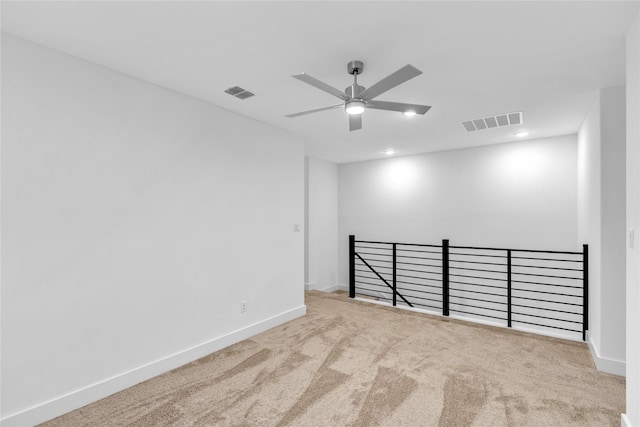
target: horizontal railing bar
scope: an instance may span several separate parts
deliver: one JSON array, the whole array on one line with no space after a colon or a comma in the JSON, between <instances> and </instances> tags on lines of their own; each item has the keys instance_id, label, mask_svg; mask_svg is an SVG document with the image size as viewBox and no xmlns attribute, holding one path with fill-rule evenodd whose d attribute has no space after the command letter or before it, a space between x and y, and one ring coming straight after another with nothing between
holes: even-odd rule
<instances>
[{"instance_id":1,"label":"horizontal railing bar","mask_svg":"<svg viewBox=\"0 0 640 427\"><path fill-rule=\"evenodd\" d=\"M468 282L456 281L451 281L450 279L449 283L453 283L467 285L476 286L493 288L500 289L508 289L504 286L485 285L483 284L476 284Z\"/></svg>"},{"instance_id":2,"label":"horizontal railing bar","mask_svg":"<svg viewBox=\"0 0 640 427\"><path fill-rule=\"evenodd\" d=\"M514 307L518 307L531 309L536 310L541 310L557 312L568 314L577 315L582 316L582 313L579 313L568 311L554 309L539 307L521 305L512 303L513 308Z\"/></svg>"},{"instance_id":3,"label":"horizontal railing bar","mask_svg":"<svg viewBox=\"0 0 640 427\"><path fill-rule=\"evenodd\" d=\"M535 250L531 249L518 249L502 248L486 247L464 246L449 246L450 249L467 249L476 250L499 251L506 251L510 250L513 252L536 253L562 254L571 255L582 255L582 252L570 251ZM441 245L409 243L403 243L395 242L397 246L429 247L434 248L441 248ZM394 242L366 241L355 241L356 247L358 243L385 245L393 245ZM524 259L539 259L537 258L515 257L511 258ZM573 262L580 262L580 260L566 260ZM382 248L372 247L372 249L388 249L386 248ZM472 255L480 256L480 254L469 254ZM401 248L397 248L397 250L404 250ZM546 259L549 260L555 261L555 259Z\"/></svg>"},{"instance_id":4,"label":"horizontal railing bar","mask_svg":"<svg viewBox=\"0 0 640 427\"><path fill-rule=\"evenodd\" d=\"M372 264L368 261L372 261L374 262L379 260L368 260L364 258L367 263L373 267L386 268L388 269L393 268L385 265ZM360 266L366 266L366 264L359 259L357 261L356 259L356 264ZM357 252L356 255L359 255Z\"/></svg>"},{"instance_id":5,"label":"horizontal railing bar","mask_svg":"<svg viewBox=\"0 0 640 427\"><path fill-rule=\"evenodd\" d=\"M442 286L430 285L431 284L421 283L408 282L404 281L396 280L397 283L400 284L414 285L419 286L435 288L442 289Z\"/></svg>"},{"instance_id":6,"label":"horizontal railing bar","mask_svg":"<svg viewBox=\"0 0 640 427\"><path fill-rule=\"evenodd\" d=\"M516 312L511 311L513 315L521 315L530 317L541 318L549 320L565 322L578 324L582 324L582 321L574 321L556 318L547 317L543 316L528 314Z\"/></svg>"},{"instance_id":7,"label":"horizontal railing bar","mask_svg":"<svg viewBox=\"0 0 640 427\"><path fill-rule=\"evenodd\" d=\"M391 269L393 268L385 265L380 265L376 264L376 265L370 263L371 262L388 262L386 261L376 260L366 259L370 264L372 266L373 266L381 268ZM357 263L358 266L363 266L366 264L359 262L361 263ZM387 263L392 264L391 260Z\"/></svg>"},{"instance_id":8,"label":"horizontal railing bar","mask_svg":"<svg viewBox=\"0 0 640 427\"><path fill-rule=\"evenodd\" d=\"M432 292L428 291L416 290L417 289L404 288L397 286L397 289L409 292L416 292L430 294L439 296L443 295L440 293ZM398 283L400 282L395 282Z\"/></svg>"},{"instance_id":9,"label":"horizontal railing bar","mask_svg":"<svg viewBox=\"0 0 640 427\"><path fill-rule=\"evenodd\" d=\"M461 277L471 278L487 280L502 281L507 281L507 279L502 278L494 278L484 277L472 276L456 274L450 274L450 276Z\"/></svg>"},{"instance_id":10,"label":"horizontal railing bar","mask_svg":"<svg viewBox=\"0 0 640 427\"><path fill-rule=\"evenodd\" d=\"M422 253L440 254L443 252L441 251L424 251L408 249L403 249L397 248L397 252L401 251L403 252Z\"/></svg>"},{"instance_id":11,"label":"horizontal railing bar","mask_svg":"<svg viewBox=\"0 0 640 427\"><path fill-rule=\"evenodd\" d=\"M403 243L395 242L396 246L397 245L408 246L429 247L441 247L441 245L424 244L410 243ZM378 244L393 244L394 242L386 242L372 241L368 241L356 240L355 243Z\"/></svg>"},{"instance_id":12,"label":"horizontal railing bar","mask_svg":"<svg viewBox=\"0 0 640 427\"><path fill-rule=\"evenodd\" d=\"M384 283L383 281L379 281L381 280L377 277L368 276L360 275L356 275L356 279L363 280L361 279L369 280L373 280L375 284L376 283L380 282Z\"/></svg>"},{"instance_id":13,"label":"horizontal railing bar","mask_svg":"<svg viewBox=\"0 0 640 427\"><path fill-rule=\"evenodd\" d=\"M453 305L465 306L466 307L475 308L485 310L495 311L503 313L507 313L507 311L506 310L502 310L485 307L480 307L466 304L450 301L450 304Z\"/></svg>"},{"instance_id":14,"label":"horizontal railing bar","mask_svg":"<svg viewBox=\"0 0 640 427\"><path fill-rule=\"evenodd\" d=\"M395 263L405 265L411 265L427 267L438 268L442 268L442 266L440 265L423 264L419 263L415 263L403 262L398 261Z\"/></svg>"},{"instance_id":15,"label":"horizontal railing bar","mask_svg":"<svg viewBox=\"0 0 640 427\"><path fill-rule=\"evenodd\" d=\"M537 323L527 322L525 321L512 319L512 322L532 325L550 328L564 330L572 332L580 333L584 332L581 330L576 330L565 328L554 326L546 325Z\"/></svg>"},{"instance_id":16,"label":"horizontal railing bar","mask_svg":"<svg viewBox=\"0 0 640 427\"><path fill-rule=\"evenodd\" d=\"M378 256L387 257L391 257L391 254L387 254L373 253L367 252L357 251L358 254L363 255ZM385 261L388 262L392 262L390 261Z\"/></svg>"},{"instance_id":17,"label":"horizontal railing bar","mask_svg":"<svg viewBox=\"0 0 640 427\"><path fill-rule=\"evenodd\" d=\"M558 278L560 279L579 280L583 280L583 278L581 277L573 277L563 276L547 275L541 274L527 273L513 272L512 270L512 275L522 275L538 277Z\"/></svg>"},{"instance_id":18,"label":"horizontal railing bar","mask_svg":"<svg viewBox=\"0 0 640 427\"><path fill-rule=\"evenodd\" d=\"M474 313L463 311L464 310L452 309L450 307L450 310L455 311L459 313L469 314L471 315L485 317L492 318L500 320L505 321L505 319L501 317L492 316L484 314Z\"/></svg>"},{"instance_id":19,"label":"horizontal railing bar","mask_svg":"<svg viewBox=\"0 0 640 427\"><path fill-rule=\"evenodd\" d=\"M356 246L355 248L356 250L361 249L371 249L385 251L391 251L392 249L392 247L387 248L383 247L378 247L360 246Z\"/></svg>"},{"instance_id":20,"label":"horizontal railing bar","mask_svg":"<svg viewBox=\"0 0 640 427\"><path fill-rule=\"evenodd\" d=\"M512 264L512 267L532 268L545 269L561 270L566 271L576 271L581 272L584 270L582 269L567 268L559 267L540 266L530 265L526 265Z\"/></svg>"},{"instance_id":21,"label":"horizontal railing bar","mask_svg":"<svg viewBox=\"0 0 640 427\"><path fill-rule=\"evenodd\" d=\"M498 304L503 305L507 304L507 302L492 301L474 298L468 297L464 297L452 295L450 295L451 297L460 298L476 301L483 302Z\"/></svg>"},{"instance_id":22,"label":"horizontal railing bar","mask_svg":"<svg viewBox=\"0 0 640 427\"><path fill-rule=\"evenodd\" d=\"M358 272L370 274L374 274L369 270L365 270L356 268L355 271ZM383 273L388 275L391 273Z\"/></svg>"},{"instance_id":23,"label":"horizontal railing bar","mask_svg":"<svg viewBox=\"0 0 640 427\"><path fill-rule=\"evenodd\" d=\"M387 287L386 285L382 285L377 283L373 283L359 280L356 280L356 284L364 284L372 286L378 286L384 288L382 289L387 289Z\"/></svg>"},{"instance_id":24,"label":"horizontal railing bar","mask_svg":"<svg viewBox=\"0 0 640 427\"><path fill-rule=\"evenodd\" d=\"M516 259L535 260L548 261L569 262L577 262L581 263L583 261L581 260L573 260L559 259L549 258L529 257L522 257L512 256L512 259Z\"/></svg>"},{"instance_id":25,"label":"horizontal railing bar","mask_svg":"<svg viewBox=\"0 0 640 427\"><path fill-rule=\"evenodd\" d=\"M397 271L405 271L422 273L429 274L434 274L441 275L441 271L438 272L423 270L410 269L397 267Z\"/></svg>"},{"instance_id":26,"label":"horizontal railing bar","mask_svg":"<svg viewBox=\"0 0 640 427\"><path fill-rule=\"evenodd\" d=\"M403 258L416 259L424 260L437 261L442 261L442 258L436 258L424 257L410 256L397 254L397 259Z\"/></svg>"},{"instance_id":27,"label":"horizontal railing bar","mask_svg":"<svg viewBox=\"0 0 640 427\"><path fill-rule=\"evenodd\" d=\"M479 250L500 251L506 251L507 249L500 248L482 247L466 246L450 245L449 248L452 249L464 249Z\"/></svg>"},{"instance_id":28,"label":"horizontal railing bar","mask_svg":"<svg viewBox=\"0 0 640 427\"><path fill-rule=\"evenodd\" d=\"M477 269L464 267L460 267L450 266L450 270L459 270L478 271L492 273L507 274L507 271L485 270L487 269Z\"/></svg>"},{"instance_id":29,"label":"horizontal railing bar","mask_svg":"<svg viewBox=\"0 0 640 427\"><path fill-rule=\"evenodd\" d=\"M471 261L451 260L450 259L450 264L451 262L466 263L475 264L488 265L505 266L506 268L507 264L505 263L493 263L487 262ZM451 267L454 268L456 267Z\"/></svg>"},{"instance_id":30,"label":"horizontal railing bar","mask_svg":"<svg viewBox=\"0 0 640 427\"><path fill-rule=\"evenodd\" d=\"M462 290L455 288L450 287L449 289L455 291L466 292L479 294L496 296L503 297L507 297L507 295L496 294L483 292L466 290Z\"/></svg>"},{"instance_id":31,"label":"horizontal railing bar","mask_svg":"<svg viewBox=\"0 0 640 427\"><path fill-rule=\"evenodd\" d=\"M403 243L397 242L396 245L399 246L413 246L424 247L437 248L441 248L442 246L443 245L431 244L425 244L407 243ZM399 250L401 250L401 248L396 248Z\"/></svg>"},{"instance_id":32,"label":"horizontal railing bar","mask_svg":"<svg viewBox=\"0 0 640 427\"><path fill-rule=\"evenodd\" d=\"M397 268L398 271L410 271L413 273L417 273L434 274L438 276L442 276L442 272L435 271L417 270L412 270L408 268Z\"/></svg>"},{"instance_id":33,"label":"horizontal railing bar","mask_svg":"<svg viewBox=\"0 0 640 427\"><path fill-rule=\"evenodd\" d=\"M582 252L574 251L563 251L543 250L539 250L517 249L511 249L512 252L536 253L544 253L554 254L575 255L583 255L583 253Z\"/></svg>"},{"instance_id":34,"label":"horizontal railing bar","mask_svg":"<svg viewBox=\"0 0 640 427\"><path fill-rule=\"evenodd\" d=\"M385 269L392 269L392 267L379 265L375 264L373 264L369 263L369 264L371 267L375 267ZM364 263L361 264L364 265Z\"/></svg>"},{"instance_id":35,"label":"horizontal railing bar","mask_svg":"<svg viewBox=\"0 0 640 427\"><path fill-rule=\"evenodd\" d=\"M397 277L409 278L416 279L432 281L435 281L441 283L441 279L436 279L425 277L419 277L415 276L403 275L397 274Z\"/></svg>"},{"instance_id":36,"label":"horizontal railing bar","mask_svg":"<svg viewBox=\"0 0 640 427\"><path fill-rule=\"evenodd\" d=\"M510 250L513 252L539 253L565 254L574 255L582 255L582 252L566 251L535 250L519 249L503 248L480 247L466 246L459 246L449 246L450 248L457 249L487 250L498 251L505 251Z\"/></svg>"},{"instance_id":37,"label":"horizontal railing bar","mask_svg":"<svg viewBox=\"0 0 640 427\"><path fill-rule=\"evenodd\" d=\"M525 297L514 295L512 295L512 299L520 299L529 300L533 301L550 303L557 304L575 306L582 307L582 304L555 301L545 300L533 298Z\"/></svg>"},{"instance_id":38,"label":"horizontal railing bar","mask_svg":"<svg viewBox=\"0 0 640 427\"><path fill-rule=\"evenodd\" d=\"M557 293L545 291L529 290L522 289L516 288L512 288L512 291L533 292L531 293L542 293L548 295L568 296L569 297L581 298L584 296L580 295L566 294L561 293Z\"/></svg>"},{"instance_id":39,"label":"horizontal railing bar","mask_svg":"<svg viewBox=\"0 0 640 427\"><path fill-rule=\"evenodd\" d=\"M583 286L579 286L563 285L559 284L543 283L538 282L522 281L512 280L512 283L518 283L531 284L545 286L561 287L565 288L574 289L583 289Z\"/></svg>"},{"instance_id":40,"label":"horizontal railing bar","mask_svg":"<svg viewBox=\"0 0 640 427\"><path fill-rule=\"evenodd\" d=\"M362 274L356 274L356 277L358 278L369 279L373 279L378 280L380 279L376 276L369 276ZM358 270L358 272L362 273L364 272L362 272Z\"/></svg>"},{"instance_id":41,"label":"horizontal railing bar","mask_svg":"<svg viewBox=\"0 0 640 427\"><path fill-rule=\"evenodd\" d=\"M496 255L478 254L460 253L454 252L450 252L449 255L471 256L477 257L481 257L500 258L504 258L506 259L508 257L501 255ZM450 259L450 261L456 261L451 259Z\"/></svg>"}]
</instances>

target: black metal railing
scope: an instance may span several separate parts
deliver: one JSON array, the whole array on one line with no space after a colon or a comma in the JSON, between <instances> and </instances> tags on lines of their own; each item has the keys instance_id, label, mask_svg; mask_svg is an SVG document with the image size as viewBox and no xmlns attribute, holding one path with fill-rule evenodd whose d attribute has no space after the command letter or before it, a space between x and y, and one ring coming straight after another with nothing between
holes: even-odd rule
<instances>
[{"instance_id":1,"label":"black metal railing","mask_svg":"<svg viewBox=\"0 0 640 427\"><path fill-rule=\"evenodd\" d=\"M584 341L588 327L588 245L583 245L583 252L514 249L462 246L453 246L445 239L440 245L368 241L357 241L352 234L349 238L349 296L354 299L357 295L384 300L395 306L399 305L432 311L436 310L444 316L455 314L470 318L486 319L512 328L514 324L536 329L552 329L581 334Z\"/></svg>"}]
</instances>

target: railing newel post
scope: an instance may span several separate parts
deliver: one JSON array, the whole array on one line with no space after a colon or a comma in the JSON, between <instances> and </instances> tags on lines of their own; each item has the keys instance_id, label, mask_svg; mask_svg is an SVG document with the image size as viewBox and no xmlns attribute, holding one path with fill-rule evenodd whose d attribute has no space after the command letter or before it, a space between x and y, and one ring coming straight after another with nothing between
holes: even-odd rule
<instances>
[{"instance_id":1,"label":"railing newel post","mask_svg":"<svg viewBox=\"0 0 640 427\"><path fill-rule=\"evenodd\" d=\"M442 239L442 296L443 300L442 305L442 312L443 316L449 316L449 239Z\"/></svg>"},{"instance_id":2,"label":"railing newel post","mask_svg":"<svg viewBox=\"0 0 640 427\"><path fill-rule=\"evenodd\" d=\"M512 327L512 269L512 250L508 249L507 252L507 312L508 316L507 321L509 329Z\"/></svg>"},{"instance_id":3,"label":"railing newel post","mask_svg":"<svg viewBox=\"0 0 640 427\"><path fill-rule=\"evenodd\" d=\"M392 276L393 295L393 299L392 301L394 308L397 304L397 300L396 293L397 295L396 284L396 253L397 245L396 243L392 243L392 271L393 277Z\"/></svg>"},{"instance_id":4,"label":"railing newel post","mask_svg":"<svg viewBox=\"0 0 640 427\"><path fill-rule=\"evenodd\" d=\"M349 298L355 298L355 235L349 235Z\"/></svg>"},{"instance_id":5,"label":"railing newel post","mask_svg":"<svg viewBox=\"0 0 640 427\"><path fill-rule=\"evenodd\" d=\"M583 335L583 341L586 341L586 332L589 328L588 320L589 286L589 271L588 255L589 253L587 244L583 244Z\"/></svg>"}]
</instances>

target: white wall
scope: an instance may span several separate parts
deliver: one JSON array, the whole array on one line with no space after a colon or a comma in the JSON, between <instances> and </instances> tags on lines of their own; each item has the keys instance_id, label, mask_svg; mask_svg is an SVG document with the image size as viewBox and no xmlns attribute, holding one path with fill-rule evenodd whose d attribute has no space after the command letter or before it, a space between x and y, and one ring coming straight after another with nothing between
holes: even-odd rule
<instances>
[{"instance_id":1,"label":"white wall","mask_svg":"<svg viewBox=\"0 0 640 427\"><path fill-rule=\"evenodd\" d=\"M597 93L592 106L578 134L578 192L579 196L578 223L578 239L589 244L590 255L589 274L590 295L589 326L589 344L598 369L621 375L625 374L625 260L624 254L625 240L625 86L601 90Z\"/></svg>"},{"instance_id":2,"label":"white wall","mask_svg":"<svg viewBox=\"0 0 640 427\"><path fill-rule=\"evenodd\" d=\"M635 235L633 249L627 245L626 288L626 386L627 390L626 409L626 416L623 416L623 423L629 426L640 427L640 12L628 31L626 39L626 128L627 132L626 159L626 194L627 198L626 217L627 228L635 230Z\"/></svg>"},{"instance_id":3,"label":"white wall","mask_svg":"<svg viewBox=\"0 0 640 427\"><path fill-rule=\"evenodd\" d=\"M2 415L5 426L33 424L94 400L304 313L303 288L303 234L293 232L293 224L303 224L304 159L303 146L297 137L210 105L4 34L2 40ZM240 300L247 300L247 313L240 314Z\"/></svg>"},{"instance_id":4,"label":"white wall","mask_svg":"<svg viewBox=\"0 0 640 427\"><path fill-rule=\"evenodd\" d=\"M626 266L625 248L626 244L626 229L625 225L626 207L626 170L625 159L626 125L625 86L602 89L601 96L602 165L602 194L601 198L602 228L602 290L601 299L603 322L601 341L602 357L621 361L625 360ZM617 374L624 375L625 370L621 367Z\"/></svg>"},{"instance_id":5,"label":"white wall","mask_svg":"<svg viewBox=\"0 0 640 427\"><path fill-rule=\"evenodd\" d=\"M601 328L602 318L600 301L601 289L601 240L602 236L601 227L601 176L602 172L601 161L601 111L600 92L598 91L578 134L578 240L589 245L590 256L589 271L589 295L590 299L589 316L589 337L595 348L600 349Z\"/></svg>"},{"instance_id":6,"label":"white wall","mask_svg":"<svg viewBox=\"0 0 640 427\"><path fill-rule=\"evenodd\" d=\"M577 250L576 233L576 136L562 136L558 137L442 152L339 165L339 177L340 279L342 284L348 284L347 241L349 233L364 239L438 244L443 238L451 239L451 244L557 250Z\"/></svg>"},{"instance_id":7,"label":"white wall","mask_svg":"<svg viewBox=\"0 0 640 427\"><path fill-rule=\"evenodd\" d=\"M306 231L307 235L307 274L305 280L307 289L318 289L333 290L338 283L338 255L336 251L338 244L338 166L330 162L315 158L306 158L307 186L307 207L306 211L307 221Z\"/></svg>"}]
</instances>

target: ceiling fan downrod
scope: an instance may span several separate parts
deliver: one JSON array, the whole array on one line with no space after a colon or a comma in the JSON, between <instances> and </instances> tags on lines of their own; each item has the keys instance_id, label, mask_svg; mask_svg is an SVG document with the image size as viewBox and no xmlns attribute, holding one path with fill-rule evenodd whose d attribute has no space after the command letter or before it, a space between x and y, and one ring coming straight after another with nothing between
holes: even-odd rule
<instances>
[{"instance_id":1,"label":"ceiling fan downrod","mask_svg":"<svg viewBox=\"0 0 640 427\"><path fill-rule=\"evenodd\" d=\"M357 76L363 72L364 66L363 62L355 60L347 63L347 69L349 74L353 75L354 79L354 83L350 86L345 89L345 92L349 98L353 99L366 88L358 85L357 80Z\"/></svg>"}]
</instances>

